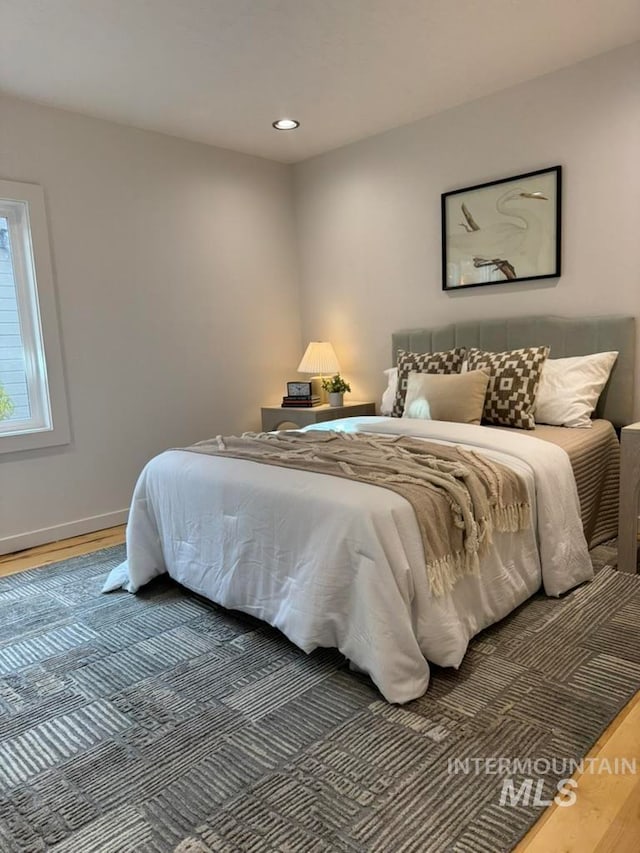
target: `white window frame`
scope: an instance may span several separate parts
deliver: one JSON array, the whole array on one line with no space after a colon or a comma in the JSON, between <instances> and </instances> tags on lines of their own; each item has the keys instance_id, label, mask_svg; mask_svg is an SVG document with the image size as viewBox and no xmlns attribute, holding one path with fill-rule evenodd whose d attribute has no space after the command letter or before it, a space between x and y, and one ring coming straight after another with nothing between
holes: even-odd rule
<instances>
[{"instance_id":1,"label":"white window frame","mask_svg":"<svg viewBox=\"0 0 640 853\"><path fill-rule=\"evenodd\" d=\"M17 297L20 330L25 357L25 363L31 418L27 420L0 420L0 454L62 445L70 443L70 431L53 275L43 190L39 185L0 180L0 216L7 219Z\"/></svg>"}]
</instances>

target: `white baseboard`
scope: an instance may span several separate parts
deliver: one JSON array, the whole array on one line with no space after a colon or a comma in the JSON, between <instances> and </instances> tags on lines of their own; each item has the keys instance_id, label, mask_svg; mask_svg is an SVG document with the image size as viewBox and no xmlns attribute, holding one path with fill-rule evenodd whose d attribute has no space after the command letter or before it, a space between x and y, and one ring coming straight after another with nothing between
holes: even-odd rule
<instances>
[{"instance_id":1,"label":"white baseboard","mask_svg":"<svg viewBox=\"0 0 640 853\"><path fill-rule=\"evenodd\" d=\"M0 538L0 555L14 552L41 545L123 524L127 522L129 509L116 511L80 519L67 523L11 536Z\"/></svg>"}]
</instances>

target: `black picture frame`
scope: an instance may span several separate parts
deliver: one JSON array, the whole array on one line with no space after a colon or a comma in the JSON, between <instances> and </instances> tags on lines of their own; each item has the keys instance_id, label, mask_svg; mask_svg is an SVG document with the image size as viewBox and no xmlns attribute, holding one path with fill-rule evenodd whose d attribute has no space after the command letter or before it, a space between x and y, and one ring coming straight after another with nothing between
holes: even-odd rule
<instances>
[{"instance_id":1,"label":"black picture frame","mask_svg":"<svg viewBox=\"0 0 640 853\"><path fill-rule=\"evenodd\" d=\"M504 283L513 283L560 277L561 271L561 227L562 167L559 165L446 192L441 195L442 239L442 290L447 291ZM537 208L544 202L547 206Z\"/></svg>"}]
</instances>

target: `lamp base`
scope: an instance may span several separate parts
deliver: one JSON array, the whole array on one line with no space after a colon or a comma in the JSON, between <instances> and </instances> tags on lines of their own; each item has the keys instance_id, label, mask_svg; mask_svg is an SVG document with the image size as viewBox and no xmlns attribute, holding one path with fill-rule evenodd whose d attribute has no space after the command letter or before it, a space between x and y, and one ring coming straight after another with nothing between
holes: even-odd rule
<instances>
[{"instance_id":1,"label":"lamp base","mask_svg":"<svg viewBox=\"0 0 640 853\"><path fill-rule=\"evenodd\" d=\"M319 397L321 404L327 403L328 399L328 395L326 391L322 388L322 376L318 375L318 376L311 377L312 389L312 395Z\"/></svg>"}]
</instances>

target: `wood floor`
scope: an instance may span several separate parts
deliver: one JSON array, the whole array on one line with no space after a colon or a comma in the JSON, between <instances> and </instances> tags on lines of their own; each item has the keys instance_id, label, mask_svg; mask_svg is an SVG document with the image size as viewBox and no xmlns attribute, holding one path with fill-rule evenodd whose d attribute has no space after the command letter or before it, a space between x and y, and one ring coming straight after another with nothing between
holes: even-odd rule
<instances>
[{"instance_id":1,"label":"wood floor","mask_svg":"<svg viewBox=\"0 0 640 853\"><path fill-rule=\"evenodd\" d=\"M0 577L12 574L32 568L45 566L56 562L102 549L124 543L125 539L125 525L119 526L21 551L17 553L0 556Z\"/></svg>"},{"instance_id":2,"label":"wood floor","mask_svg":"<svg viewBox=\"0 0 640 853\"><path fill-rule=\"evenodd\" d=\"M607 759L613 765L613 759L637 760L637 772L617 775L588 773L573 776L578 783L576 804L569 808L553 805L544 812L539 820L515 849L516 853L638 853L640 849L640 693L638 693L601 736L589 754L589 758ZM0 556L0 577L87 553L124 542L125 527L121 526L5 556Z\"/></svg>"}]
</instances>

